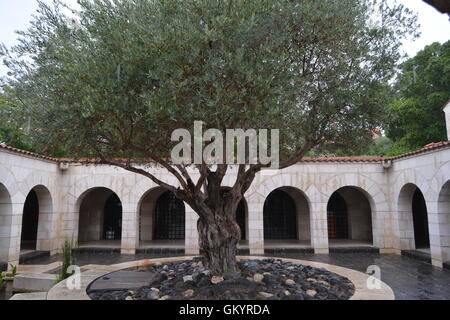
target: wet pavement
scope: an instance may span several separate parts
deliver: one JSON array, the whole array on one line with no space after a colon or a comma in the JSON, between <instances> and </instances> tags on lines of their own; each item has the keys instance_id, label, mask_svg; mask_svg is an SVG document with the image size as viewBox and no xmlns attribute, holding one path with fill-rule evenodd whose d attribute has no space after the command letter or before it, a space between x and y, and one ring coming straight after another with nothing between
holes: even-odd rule
<instances>
[{"instance_id":1,"label":"wet pavement","mask_svg":"<svg viewBox=\"0 0 450 320\"><path fill-rule=\"evenodd\" d=\"M277 255L275 256L294 258L314 261L337 265L366 273L369 266L377 265L380 269L381 274L381 279L393 289L396 299L401 300L450 300L450 271L434 267L427 263L419 261L403 256L391 254L359 253L332 253L328 255L300 254Z\"/></svg>"},{"instance_id":2,"label":"wet pavement","mask_svg":"<svg viewBox=\"0 0 450 320\"><path fill-rule=\"evenodd\" d=\"M390 254L364 253L331 253L328 255L318 255L306 253L272 254L266 256L293 258L321 262L341 266L366 273L368 267L375 265L379 267L381 272L381 280L388 284L394 291L396 299L405 300L450 300L450 270L437 268L427 263L415 260L405 256ZM167 254L148 254L122 255L115 253L77 253L75 256L76 264L80 266L91 264L109 265L129 261L153 258L167 257ZM61 258L56 254L55 256L40 258L26 262L28 264L47 264L57 261Z\"/></svg>"}]
</instances>

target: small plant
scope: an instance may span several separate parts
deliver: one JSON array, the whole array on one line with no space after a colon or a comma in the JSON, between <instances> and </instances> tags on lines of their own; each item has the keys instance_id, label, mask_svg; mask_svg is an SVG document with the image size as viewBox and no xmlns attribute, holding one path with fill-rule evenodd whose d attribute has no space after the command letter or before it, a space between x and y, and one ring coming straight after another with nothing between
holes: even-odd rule
<instances>
[{"instance_id":1,"label":"small plant","mask_svg":"<svg viewBox=\"0 0 450 320\"><path fill-rule=\"evenodd\" d=\"M70 242L66 240L63 247L62 248L62 264L60 272L56 280L55 279L55 283L58 283L66 279L70 276L73 275L68 273L68 269L72 264L73 266L73 261L72 248Z\"/></svg>"},{"instance_id":2,"label":"small plant","mask_svg":"<svg viewBox=\"0 0 450 320\"><path fill-rule=\"evenodd\" d=\"M3 276L3 272L0 272L0 288L3 287L3 286L5 282L5 280Z\"/></svg>"},{"instance_id":3,"label":"small plant","mask_svg":"<svg viewBox=\"0 0 450 320\"><path fill-rule=\"evenodd\" d=\"M17 274L17 266L10 264L11 268L11 273L12 277L15 277Z\"/></svg>"}]
</instances>

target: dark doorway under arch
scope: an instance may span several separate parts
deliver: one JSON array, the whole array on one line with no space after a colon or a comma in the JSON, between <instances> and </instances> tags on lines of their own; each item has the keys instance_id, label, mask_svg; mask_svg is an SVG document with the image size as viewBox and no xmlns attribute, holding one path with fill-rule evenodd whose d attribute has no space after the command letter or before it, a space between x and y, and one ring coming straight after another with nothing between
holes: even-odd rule
<instances>
[{"instance_id":1,"label":"dark doorway under arch","mask_svg":"<svg viewBox=\"0 0 450 320\"><path fill-rule=\"evenodd\" d=\"M79 245L97 245L92 242L106 240L111 241L110 246L114 241L119 242L122 237L122 204L120 199L116 193L109 189L104 187L96 187L88 190L80 196L79 200L78 241Z\"/></svg>"},{"instance_id":2,"label":"dark doorway under arch","mask_svg":"<svg viewBox=\"0 0 450 320\"><path fill-rule=\"evenodd\" d=\"M291 197L287 192L277 189L270 193L265 202L263 211L264 221L264 239L272 240L279 239L297 239L297 215L295 203Z\"/></svg>"},{"instance_id":3,"label":"dark doorway under arch","mask_svg":"<svg viewBox=\"0 0 450 320\"><path fill-rule=\"evenodd\" d=\"M104 232L103 237L104 240L121 240L122 228L122 207L121 202L117 195L114 193L109 196L105 203L104 210L104 215L103 228Z\"/></svg>"},{"instance_id":4,"label":"dark doorway under arch","mask_svg":"<svg viewBox=\"0 0 450 320\"><path fill-rule=\"evenodd\" d=\"M337 192L335 192L331 196L327 206L328 232L329 239L348 239L348 217L347 206L344 198Z\"/></svg>"},{"instance_id":5,"label":"dark doorway under arch","mask_svg":"<svg viewBox=\"0 0 450 320\"><path fill-rule=\"evenodd\" d=\"M359 241L361 245L373 245L372 207L370 195L362 189L354 186L346 186L340 188L331 195L327 205L327 214L328 236L329 240L335 240L332 244L346 243L339 240L350 240Z\"/></svg>"},{"instance_id":6,"label":"dark doorway under arch","mask_svg":"<svg viewBox=\"0 0 450 320\"><path fill-rule=\"evenodd\" d=\"M156 203L155 210L154 240L170 240L185 239L185 207L183 201L179 200L172 192L166 190L158 199Z\"/></svg>"},{"instance_id":7,"label":"dark doorway under arch","mask_svg":"<svg viewBox=\"0 0 450 320\"><path fill-rule=\"evenodd\" d=\"M21 244L20 250L36 250L37 242L37 238L39 218L39 203L37 193L32 189L27 196L24 205L22 221Z\"/></svg>"},{"instance_id":8,"label":"dark doorway under arch","mask_svg":"<svg viewBox=\"0 0 450 320\"><path fill-rule=\"evenodd\" d=\"M236 212L236 220L240 228L241 232L241 240L245 240L246 238L246 212L244 200L241 200L238 205Z\"/></svg>"},{"instance_id":9,"label":"dark doorway under arch","mask_svg":"<svg viewBox=\"0 0 450 320\"><path fill-rule=\"evenodd\" d=\"M425 200L423 195L419 188L416 188L413 195L412 202L412 207L413 221L414 231L415 245L416 249L423 248L429 248L430 246L428 224L427 209Z\"/></svg>"}]
</instances>

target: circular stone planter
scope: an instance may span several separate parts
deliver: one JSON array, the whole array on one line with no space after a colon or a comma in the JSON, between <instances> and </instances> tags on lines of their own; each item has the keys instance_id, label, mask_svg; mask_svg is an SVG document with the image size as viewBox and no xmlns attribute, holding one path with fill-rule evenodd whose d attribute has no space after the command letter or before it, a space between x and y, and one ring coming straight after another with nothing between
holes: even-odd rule
<instances>
[{"instance_id":1,"label":"circular stone planter","mask_svg":"<svg viewBox=\"0 0 450 320\"><path fill-rule=\"evenodd\" d=\"M108 266L98 266L97 271L94 265L90 270L81 273L80 277L81 281L81 285L79 288L69 289L75 282L75 275L58 284L49 291L47 297L48 300L90 300L86 290L97 279L104 278L108 279L108 274L115 271L141 269L147 269L152 266L160 264L166 264L172 262L180 262L194 259L194 257L175 257L171 258L149 259L129 262ZM239 256L238 260L265 260L270 259L279 260L285 263L291 263L295 265L301 265L307 268L325 269L330 272L346 278L354 285L354 292L349 300L392 300L395 298L392 289L383 282L379 282L379 288L373 289L368 288L367 284L373 283L370 276L361 272L333 265L309 261L295 259L260 257L253 256L249 257ZM272 298L263 294L262 298ZM185 299L189 299L188 295Z\"/></svg>"}]
</instances>

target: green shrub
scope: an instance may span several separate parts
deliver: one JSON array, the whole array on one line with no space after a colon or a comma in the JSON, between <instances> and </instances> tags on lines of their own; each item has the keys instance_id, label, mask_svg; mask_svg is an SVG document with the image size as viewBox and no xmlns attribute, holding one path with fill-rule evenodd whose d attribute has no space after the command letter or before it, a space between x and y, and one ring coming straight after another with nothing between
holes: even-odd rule
<instances>
[{"instance_id":1,"label":"green shrub","mask_svg":"<svg viewBox=\"0 0 450 320\"><path fill-rule=\"evenodd\" d=\"M10 263L11 269L11 273L14 278L17 274L17 266L15 266L11 264Z\"/></svg>"},{"instance_id":2,"label":"green shrub","mask_svg":"<svg viewBox=\"0 0 450 320\"><path fill-rule=\"evenodd\" d=\"M73 275L68 273L68 268L72 265L73 265L74 260L73 262L72 248L70 242L66 240L63 247L62 248L62 264L60 272L55 282L58 283L66 279L70 276Z\"/></svg>"}]
</instances>

